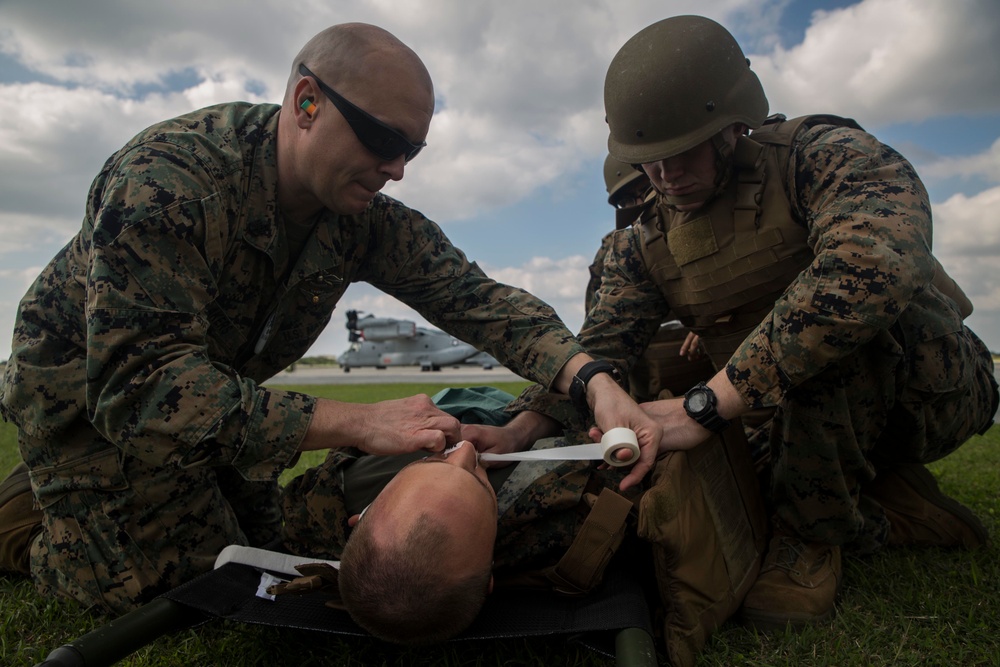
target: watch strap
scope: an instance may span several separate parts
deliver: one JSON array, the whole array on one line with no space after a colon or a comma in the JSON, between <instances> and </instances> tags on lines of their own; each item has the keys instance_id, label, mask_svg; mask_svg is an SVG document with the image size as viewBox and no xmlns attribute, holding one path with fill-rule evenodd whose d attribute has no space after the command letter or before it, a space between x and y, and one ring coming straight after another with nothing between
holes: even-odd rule
<instances>
[{"instance_id":1,"label":"watch strap","mask_svg":"<svg viewBox=\"0 0 1000 667\"><path fill-rule=\"evenodd\" d=\"M730 426L730 421L722 417L718 413L713 407L711 413L703 416L696 420L701 426L714 433L720 433Z\"/></svg>"},{"instance_id":2,"label":"watch strap","mask_svg":"<svg viewBox=\"0 0 1000 667\"><path fill-rule=\"evenodd\" d=\"M585 411L590 410L586 400L586 390L589 382L597 373L608 373L618 382L618 372L615 366L609 362L604 360L596 360L585 363L571 380L569 391L569 396L576 407Z\"/></svg>"}]
</instances>

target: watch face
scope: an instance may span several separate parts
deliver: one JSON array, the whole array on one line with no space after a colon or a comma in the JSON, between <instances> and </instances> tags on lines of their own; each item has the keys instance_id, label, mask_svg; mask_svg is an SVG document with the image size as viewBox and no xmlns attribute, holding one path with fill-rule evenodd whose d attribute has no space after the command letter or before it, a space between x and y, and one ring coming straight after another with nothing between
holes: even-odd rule
<instances>
[{"instance_id":1,"label":"watch face","mask_svg":"<svg viewBox=\"0 0 1000 667\"><path fill-rule=\"evenodd\" d=\"M698 391L690 394L688 398L688 404L692 412L698 413L702 412L706 407L707 409L709 403L707 394L703 391Z\"/></svg>"}]
</instances>

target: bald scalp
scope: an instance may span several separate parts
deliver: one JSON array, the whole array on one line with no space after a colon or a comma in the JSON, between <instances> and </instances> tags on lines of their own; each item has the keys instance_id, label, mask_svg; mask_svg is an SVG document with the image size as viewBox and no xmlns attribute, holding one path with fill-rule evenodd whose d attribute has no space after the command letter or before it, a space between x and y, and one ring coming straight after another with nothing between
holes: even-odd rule
<instances>
[{"instance_id":1,"label":"bald scalp","mask_svg":"<svg viewBox=\"0 0 1000 667\"><path fill-rule=\"evenodd\" d=\"M491 566L455 579L447 566L440 565L449 562L448 546L455 538L439 518L428 513L422 514L401 534L388 541L378 541L373 527L381 515L368 516L355 527L341 555L338 585L344 605L354 620L373 635L389 642L417 646L442 642L459 634L472 623L485 601L491 577Z\"/></svg>"},{"instance_id":2,"label":"bald scalp","mask_svg":"<svg viewBox=\"0 0 1000 667\"><path fill-rule=\"evenodd\" d=\"M285 102L287 103L299 78L298 65L302 62L335 89L350 88L359 82L371 79L376 72L388 65L405 69L429 90L433 90L432 79L423 63L414 51L389 32L377 26L363 23L345 23L326 28L307 42L293 60L285 94Z\"/></svg>"}]
</instances>

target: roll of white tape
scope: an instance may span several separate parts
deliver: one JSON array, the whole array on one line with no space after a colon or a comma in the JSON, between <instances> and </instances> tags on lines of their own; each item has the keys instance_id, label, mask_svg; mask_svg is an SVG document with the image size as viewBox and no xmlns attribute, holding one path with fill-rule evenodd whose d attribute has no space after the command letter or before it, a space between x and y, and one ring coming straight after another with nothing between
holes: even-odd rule
<instances>
[{"instance_id":1,"label":"roll of white tape","mask_svg":"<svg viewBox=\"0 0 1000 667\"><path fill-rule=\"evenodd\" d=\"M628 428L618 427L610 430L603 435L601 443L604 447L603 460L611 466L620 466L629 465L638 460L640 452L635 432ZM615 457L613 453L628 449L629 455L623 459Z\"/></svg>"},{"instance_id":2,"label":"roll of white tape","mask_svg":"<svg viewBox=\"0 0 1000 667\"><path fill-rule=\"evenodd\" d=\"M483 461L519 461L542 460L602 460L612 466L618 467L633 464L638 460L639 450L636 435L631 429L620 427L609 430L602 438L601 442L597 443L559 447L504 454L482 453L478 457ZM614 457L614 453L623 449L629 450L630 455L623 460Z\"/></svg>"}]
</instances>

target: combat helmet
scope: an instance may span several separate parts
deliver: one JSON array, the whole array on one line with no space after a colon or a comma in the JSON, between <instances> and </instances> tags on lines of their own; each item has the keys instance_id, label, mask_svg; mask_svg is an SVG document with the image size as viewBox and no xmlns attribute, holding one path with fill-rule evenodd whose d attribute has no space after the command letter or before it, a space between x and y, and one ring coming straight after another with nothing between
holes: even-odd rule
<instances>
[{"instance_id":1,"label":"combat helmet","mask_svg":"<svg viewBox=\"0 0 1000 667\"><path fill-rule=\"evenodd\" d=\"M606 75L604 95L607 121L610 129L608 144L610 154L617 160L631 164L654 162L683 152L714 136L731 123L744 123L751 128L759 127L768 114L768 103L758 77L749 69L749 63L733 36L715 21L699 16L679 16L662 20L643 29L626 42L614 57Z\"/></svg>"},{"instance_id":2,"label":"combat helmet","mask_svg":"<svg viewBox=\"0 0 1000 667\"><path fill-rule=\"evenodd\" d=\"M612 205L616 205L616 196L622 189L631 184L640 178L645 178L645 173L637 169L630 164L621 162L616 160L609 155L605 160L603 169L606 188L608 195L608 203Z\"/></svg>"}]
</instances>

